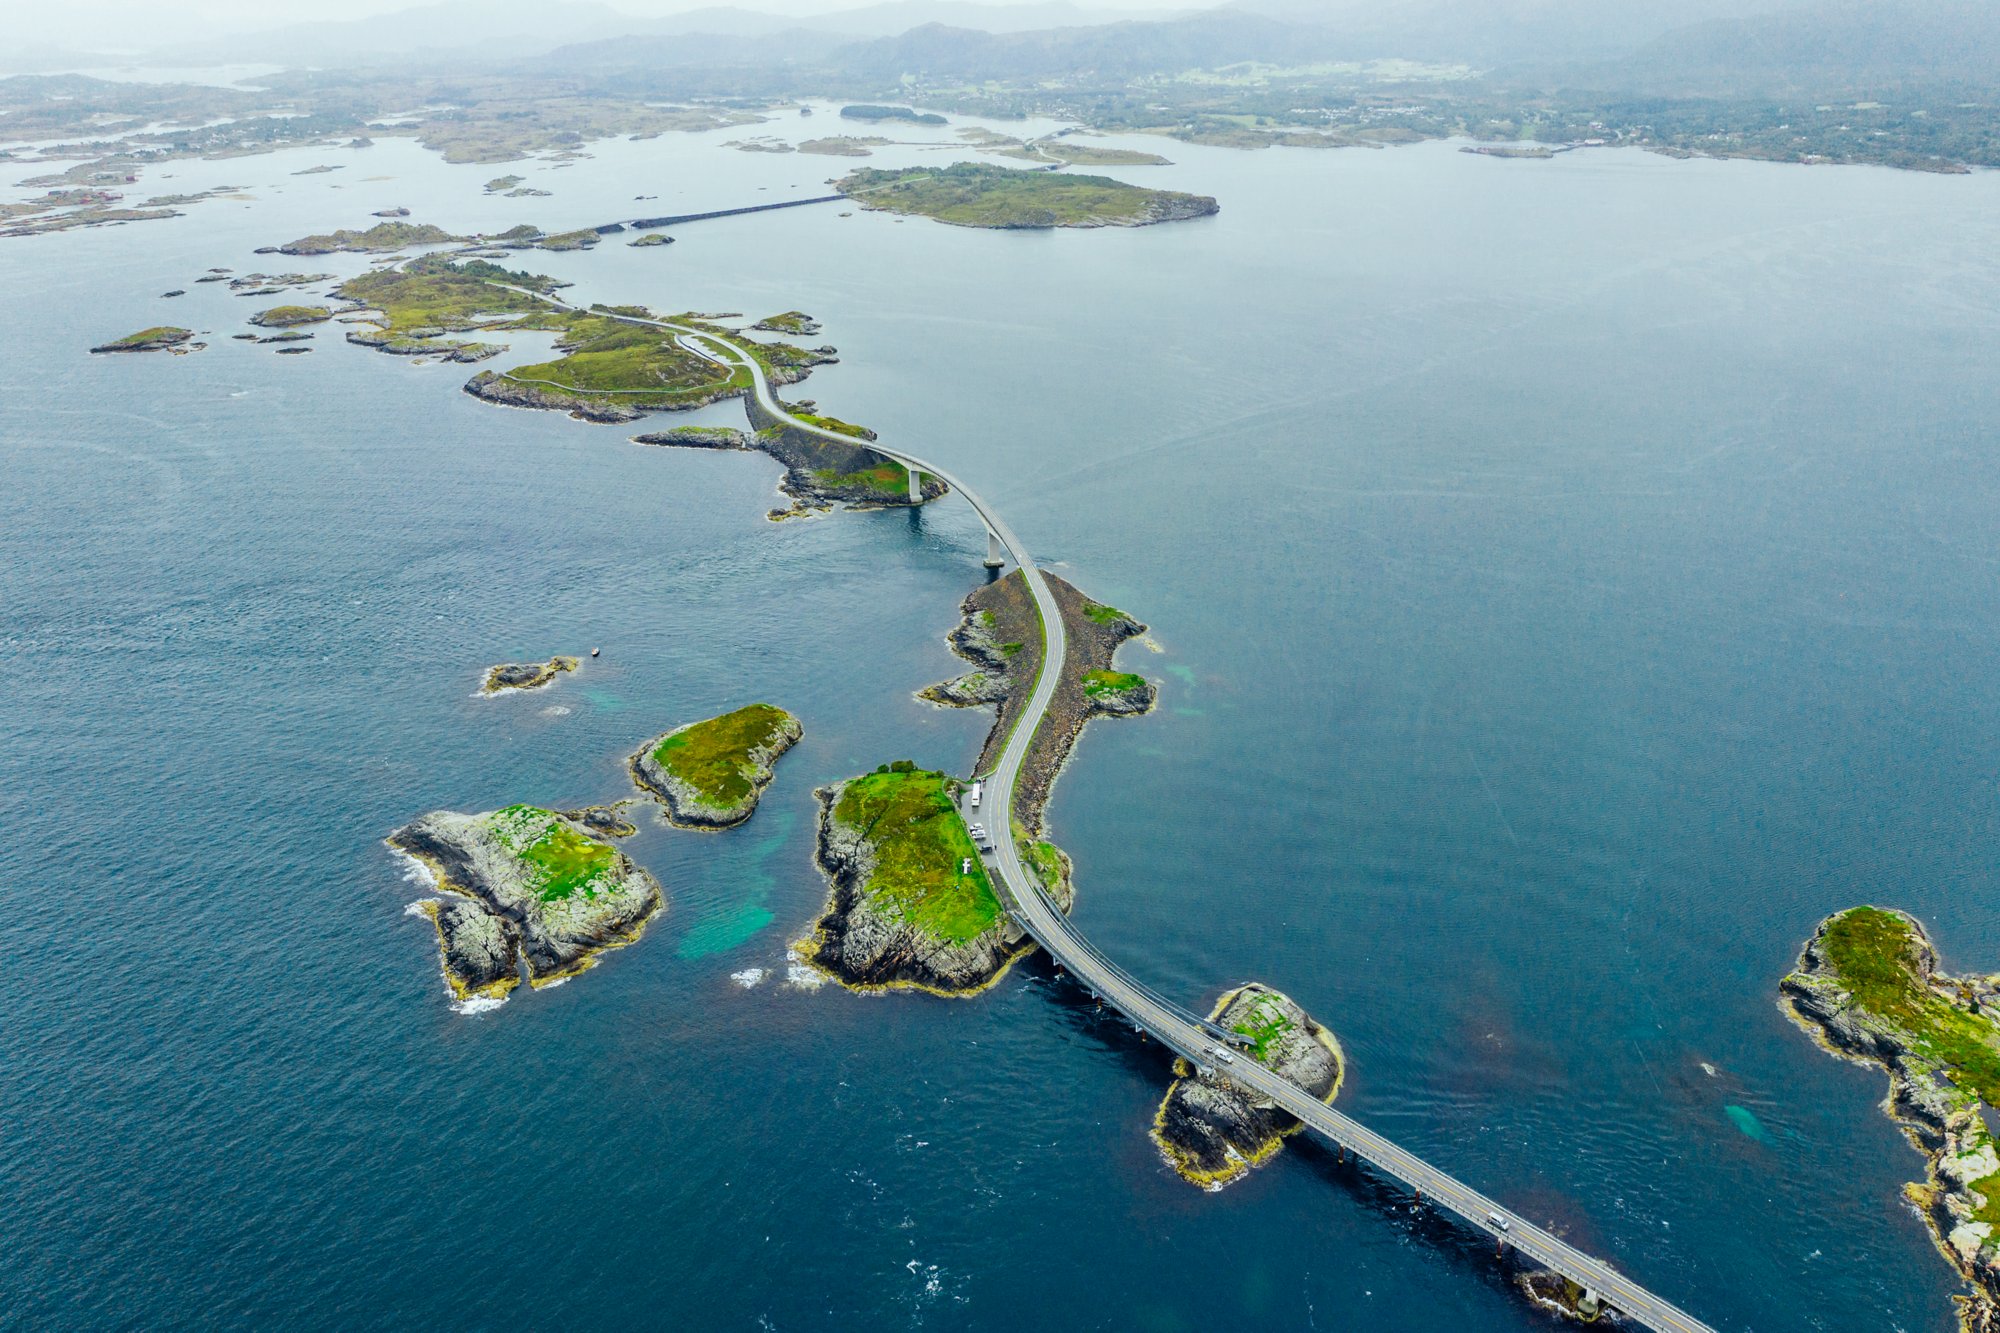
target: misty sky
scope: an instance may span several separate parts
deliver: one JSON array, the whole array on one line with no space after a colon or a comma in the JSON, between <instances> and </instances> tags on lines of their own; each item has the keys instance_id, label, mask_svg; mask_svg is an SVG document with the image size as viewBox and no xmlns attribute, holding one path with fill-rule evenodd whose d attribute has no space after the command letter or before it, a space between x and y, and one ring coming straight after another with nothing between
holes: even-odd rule
<instances>
[{"instance_id":1,"label":"misty sky","mask_svg":"<svg viewBox=\"0 0 2000 1333\"><path fill-rule=\"evenodd\" d=\"M167 43L196 44L206 37L276 28L315 20L346 20L390 13L437 2L433 0L182 0L169 6L156 0L62 0L43 4L14 0L9 5L9 38L25 44L99 49ZM639 16L654 16L722 6L793 15L818 15L861 7L870 0L572 0ZM1078 6L1092 11L1200 8L1210 0L1077 0ZM540 5L557 8L566 0L497 0L493 7L514 11ZM982 4L1002 6L1033 4L1038 0L976 0Z\"/></svg>"}]
</instances>

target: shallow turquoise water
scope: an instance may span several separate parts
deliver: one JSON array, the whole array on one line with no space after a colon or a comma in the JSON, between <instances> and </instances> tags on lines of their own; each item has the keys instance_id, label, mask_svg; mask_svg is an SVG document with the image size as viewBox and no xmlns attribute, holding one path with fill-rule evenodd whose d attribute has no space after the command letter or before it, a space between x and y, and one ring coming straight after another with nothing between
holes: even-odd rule
<instances>
[{"instance_id":1,"label":"shallow turquoise water","mask_svg":"<svg viewBox=\"0 0 2000 1333\"><path fill-rule=\"evenodd\" d=\"M967 767L984 722L912 698L957 667L943 643L984 546L962 506L771 525L768 460L630 447L625 431L487 407L457 392L463 368L409 366L328 340L293 359L227 340L253 305L206 287L160 302L208 266L269 267L252 249L400 203L451 228L581 222L808 190L840 163L723 151L718 134L603 146L576 167L521 171L553 198L501 201L407 145L171 167L175 188L232 182L256 194L169 223L0 244L9 386L0 403L0 596L12 699L0 713L0 947L0 1228L12 1323L510 1327L671 1319L712 1327L1536 1328L1485 1247L1305 1144L1216 1197L1174 1180L1144 1136L1167 1073L1162 1057L1031 965L975 1003L788 989L783 950L818 910L810 788L896 757ZM1995 680L2000 180L1583 154L1511 164L1449 150L1241 155L1179 147L1150 180L1220 196L1216 220L1130 232L1004 236L815 208L684 228L675 247L536 257L586 297L709 310L811 310L843 353L804 392L975 481L1054 569L1154 627L1123 662L1164 682L1158 715L1092 727L1057 792L1052 822L1079 865L1079 920L1132 971L1193 1004L1249 976L1284 987L1338 1031L1352 1059L1347 1109L1729 1329L1948 1329L1951 1277L1896 1194L1920 1163L1878 1111L1880 1077L1825 1058L1778 1013L1773 986L1820 915L1863 898L1918 911L1956 967L2000 966L1992 891L2000 717ZM761 696L807 725L753 823L719 836L642 825L629 848L669 889L669 914L586 977L473 1017L452 1013L383 833L420 811L623 796L623 757L650 734ZM540 695L473 699L483 665L602 645L604 656ZM170 315L216 333L196 357L88 358L82 348Z\"/></svg>"}]
</instances>

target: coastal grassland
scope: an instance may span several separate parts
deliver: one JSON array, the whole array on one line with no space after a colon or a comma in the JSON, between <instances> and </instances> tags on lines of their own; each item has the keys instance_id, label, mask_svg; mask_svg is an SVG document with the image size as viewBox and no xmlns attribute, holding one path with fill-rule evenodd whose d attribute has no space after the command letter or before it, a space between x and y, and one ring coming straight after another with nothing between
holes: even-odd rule
<instances>
[{"instance_id":1,"label":"coastal grassland","mask_svg":"<svg viewBox=\"0 0 2000 1333\"><path fill-rule=\"evenodd\" d=\"M796 408L789 408L790 415L807 424L838 434L865 441L872 441L877 437L872 430L831 416Z\"/></svg>"},{"instance_id":2,"label":"coastal grassland","mask_svg":"<svg viewBox=\"0 0 2000 1333\"><path fill-rule=\"evenodd\" d=\"M431 224L415 224L393 220L379 223L365 230L338 229L331 233L310 235L277 247L278 252L290 255L313 255L342 252L389 253L413 246L442 244L466 240Z\"/></svg>"},{"instance_id":3,"label":"coastal grassland","mask_svg":"<svg viewBox=\"0 0 2000 1333\"><path fill-rule=\"evenodd\" d=\"M928 936L954 944L965 944L995 927L1002 919L1001 908L968 830L954 802L951 780L944 774L898 764L847 782L833 811L835 820L860 830L875 848L875 864L862 889L868 898ZM968 858L974 867L969 875L961 870Z\"/></svg>"},{"instance_id":4,"label":"coastal grassland","mask_svg":"<svg viewBox=\"0 0 2000 1333\"><path fill-rule=\"evenodd\" d=\"M656 746L651 757L658 765L691 787L700 803L719 808L734 807L753 794L758 765L751 752L777 746L794 721L785 710L759 702L667 735Z\"/></svg>"},{"instance_id":5,"label":"coastal grassland","mask_svg":"<svg viewBox=\"0 0 2000 1333\"><path fill-rule=\"evenodd\" d=\"M1106 670L1094 670L1084 673L1083 688L1086 695L1097 696L1125 693L1146 686L1144 678L1134 673Z\"/></svg>"},{"instance_id":6,"label":"coastal grassland","mask_svg":"<svg viewBox=\"0 0 2000 1333\"><path fill-rule=\"evenodd\" d=\"M249 322L263 327L286 328L307 324L324 322L331 318L331 313L325 306L281 305L257 313L250 318Z\"/></svg>"},{"instance_id":7,"label":"coastal grassland","mask_svg":"<svg viewBox=\"0 0 2000 1333\"><path fill-rule=\"evenodd\" d=\"M803 311L792 310L760 319L753 327L761 330L797 336L809 335L818 331L820 324Z\"/></svg>"},{"instance_id":8,"label":"coastal grassland","mask_svg":"<svg viewBox=\"0 0 2000 1333\"><path fill-rule=\"evenodd\" d=\"M93 352L117 352L154 350L172 347L189 340L192 336L191 330L174 326L157 326L141 330L93 348Z\"/></svg>"},{"instance_id":9,"label":"coastal grassland","mask_svg":"<svg viewBox=\"0 0 2000 1333\"><path fill-rule=\"evenodd\" d=\"M1083 608L1083 614L1094 623L1101 625L1111 625L1128 618L1124 612L1111 606L1086 599Z\"/></svg>"},{"instance_id":10,"label":"coastal grassland","mask_svg":"<svg viewBox=\"0 0 2000 1333\"><path fill-rule=\"evenodd\" d=\"M817 469L813 473L814 479L827 490L873 492L887 499L907 496L908 470L900 463L885 459L879 464L859 471L843 473L834 468Z\"/></svg>"},{"instance_id":11,"label":"coastal grassland","mask_svg":"<svg viewBox=\"0 0 2000 1333\"><path fill-rule=\"evenodd\" d=\"M1898 914L1865 905L1840 914L1830 921L1822 938L1823 953L1838 983L1849 992L1857 1006L1908 1031L1920 1055L1947 1068L1955 1087L1990 1106L2000 1106L2000 1031L1986 1014L1953 1003L1927 984L1920 967L1920 946L1908 921Z\"/></svg>"},{"instance_id":12,"label":"coastal grassland","mask_svg":"<svg viewBox=\"0 0 2000 1333\"><path fill-rule=\"evenodd\" d=\"M1061 853L1054 843L1043 841L1031 841L1025 845L1026 859L1036 874L1045 884L1057 882L1061 875Z\"/></svg>"},{"instance_id":13,"label":"coastal grassland","mask_svg":"<svg viewBox=\"0 0 2000 1333\"><path fill-rule=\"evenodd\" d=\"M504 808L492 816L492 829L498 841L528 868L532 888L542 902L560 902L579 894L588 899L615 879L619 856L615 848L582 835L551 811L522 804Z\"/></svg>"},{"instance_id":14,"label":"coastal grassland","mask_svg":"<svg viewBox=\"0 0 2000 1333\"><path fill-rule=\"evenodd\" d=\"M1141 188L1108 177L1008 168L990 164L960 163L944 168L925 167L900 170L860 169L836 182L834 187L867 209L928 217L954 225L1002 229L1139 225L1216 212L1213 198Z\"/></svg>"},{"instance_id":15,"label":"coastal grassland","mask_svg":"<svg viewBox=\"0 0 2000 1333\"><path fill-rule=\"evenodd\" d=\"M376 270L345 281L336 291L343 298L380 311L386 331L403 334L419 329L462 331L499 319L512 319L511 328L555 328L564 322L562 311L500 284L540 291L552 290L558 285L542 275L510 271L485 261L450 262L440 257L424 257L400 267Z\"/></svg>"},{"instance_id":16,"label":"coastal grassland","mask_svg":"<svg viewBox=\"0 0 2000 1333\"><path fill-rule=\"evenodd\" d=\"M634 395L642 401L672 402L677 398L747 389L751 380L746 369L723 370L678 346L668 332L593 314L570 314L556 346L565 354L551 361L522 366L506 372L506 378L521 382L552 384L573 393Z\"/></svg>"}]
</instances>

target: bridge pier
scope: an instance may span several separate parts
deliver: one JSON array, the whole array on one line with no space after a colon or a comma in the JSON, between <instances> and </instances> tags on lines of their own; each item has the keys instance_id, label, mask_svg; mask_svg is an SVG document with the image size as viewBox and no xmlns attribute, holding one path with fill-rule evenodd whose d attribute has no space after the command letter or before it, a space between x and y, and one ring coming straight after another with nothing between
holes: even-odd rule
<instances>
[{"instance_id":1,"label":"bridge pier","mask_svg":"<svg viewBox=\"0 0 2000 1333\"><path fill-rule=\"evenodd\" d=\"M913 505L920 505L923 501L923 490L921 478L921 474L911 468L908 472L908 493L909 503Z\"/></svg>"},{"instance_id":2,"label":"bridge pier","mask_svg":"<svg viewBox=\"0 0 2000 1333\"><path fill-rule=\"evenodd\" d=\"M1001 569L1005 563L1004 551L996 534L989 528L988 533L988 551L984 564L987 569Z\"/></svg>"}]
</instances>

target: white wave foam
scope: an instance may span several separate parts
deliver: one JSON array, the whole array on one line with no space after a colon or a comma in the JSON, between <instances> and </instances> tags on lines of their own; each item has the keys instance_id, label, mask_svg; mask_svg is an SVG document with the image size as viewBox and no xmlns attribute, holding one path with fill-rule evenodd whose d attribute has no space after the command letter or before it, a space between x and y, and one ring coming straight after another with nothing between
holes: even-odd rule
<instances>
[{"instance_id":1,"label":"white wave foam","mask_svg":"<svg viewBox=\"0 0 2000 1333\"><path fill-rule=\"evenodd\" d=\"M438 891L439 884L436 876L428 865L399 848L391 847L392 854L402 865L401 877L404 881L418 886L428 891Z\"/></svg>"},{"instance_id":2,"label":"white wave foam","mask_svg":"<svg viewBox=\"0 0 2000 1333\"><path fill-rule=\"evenodd\" d=\"M753 988L765 980L768 975L768 969L760 967L753 967L729 974L730 979L739 986L746 989Z\"/></svg>"},{"instance_id":3,"label":"white wave foam","mask_svg":"<svg viewBox=\"0 0 2000 1333\"><path fill-rule=\"evenodd\" d=\"M809 965L798 961L792 961L787 968L787 984L796 989L816 991L826 984L827 979L825 975Z\"/></svg>"},{"instance_id":4,"label":"white wave foam","mask_svg":"<svg viewBox=\"0 0 2000 1333\"><path fill-rule=\"evenodd\" d=\"M500 1007L506 1003L506 997L476 997L470 999L455 1001L451 1006L454 1011L463 1015L471 1015L486 1012Z\"/></svg>"}]
</instances>

